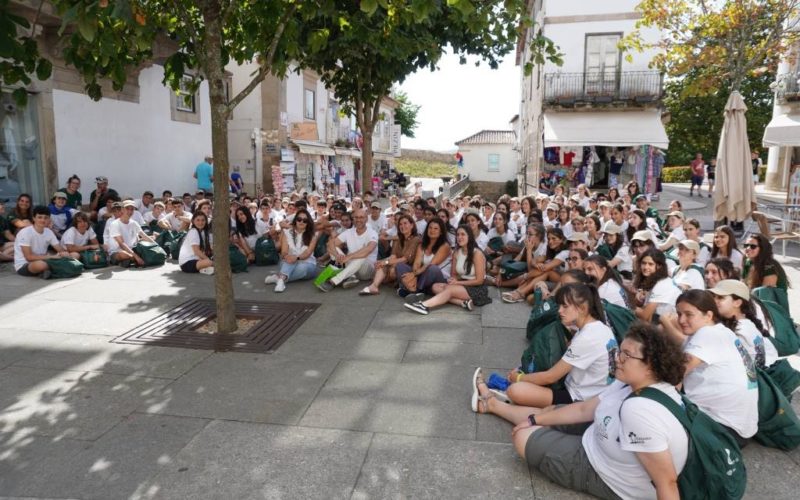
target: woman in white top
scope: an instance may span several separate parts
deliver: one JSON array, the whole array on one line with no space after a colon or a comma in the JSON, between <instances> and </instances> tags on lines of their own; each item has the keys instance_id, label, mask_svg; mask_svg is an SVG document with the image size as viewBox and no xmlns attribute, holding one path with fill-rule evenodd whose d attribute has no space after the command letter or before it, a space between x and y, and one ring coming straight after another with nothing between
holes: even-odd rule
<instances>
[{"instance_id":1,"label":"woman in white top","mask_svg":"<svg viewBox=\"0 0 800 500\"><path fill-rule=\"evenodd\" d=\"M314 254L318 236L314 228L314 222L307 209L301 208L295 213L289 229L284 228L280 251L281 259L279 272L265 278L265 284L275 284L274 291L279 293L284 291L288 282L315 278L319 270L316 265L316 260Z\"/></svg>"},{"instance_id":2,"label":"woman in white top","mask_svg":"<svg viewBox=\"0 0 800 500\"><path fill-rule=\"evenodd\" d=\"M99 249L100 245L94 231L90 226L89 218L84 212L76 212L73 218L72 226L65 231L61 239L61 245L66 248L68 252L79 252L89 250Z\"/></svg>"},{"instance_id":3,"label":"woman in white top","mask_svg":"<svg viewBox=\"0 0 800 500\"><path fill-rule=\"evenodd\" d=\"M486 271L486 259L482 251L478 248L471 230L467 227L461 226L457 229L456 238L457 246L451 257L451 266L452 276L448 279L446 284L438 283L433 285L432 290L435 295L428 300L404 304L405 307L420 314L428 315L429 309L448 303L459 305L465 309L471 311L477 306L482 306L491 302L487 288L484 282Z\"/></svg>"},{"instance_id":4,"label":"woman in white top","mask_svg":"<svg viewBox=\"0 0 800 500\"><path fill-rule=\"evenodd\" d=\"M730 430L733 437L742 445L758 431L758 386L755 365L744 344L731 329L724 325L712 294L704 290L689 290L681 294L676 303L677 315L662 316L661 322L667 332L684 344L684 351L687 355L687 368L683 386L686 396L710 417Z\"/></svg>"},{"instance_id":5,"label":"woman in white top","mask_svg":"<svg viewBox=\"0 0 800 500\"><path fill-rule=\"evenodd\" d=\"M629 245L625 242L625 238L622 233L622 228L617 225L612 221L608 221L602 228L604 244L608 247L607 252L612 256L608 260L609 266L616 269L621 275L627 279L632 279L633 263L633 257ZM598 248L598 253L602 253L600 248Z\"/></svg>"},{"instance_id":6,"label":"woman in white top","mask_svg":"<svg viewBox=\"0 0 800 500\"><path fill-rule=\"evenodd\" d=\"M704 267L705 265L711 257L710 247L703 240L700 227L700 223L696 218L691 218L684 223L683 227L686 240L694 241L698 243L699 249L696 256L695 261L700 267Z\"/></svg>"},{"instance_id":7,"label":"woman in white top","mask_svg":"<svg viewBox=\"0 0 800 500\"><path fill-rule=\"evenodd\" d=\"M728 258L736 269L742 270L744 261L744 256L737 246L736 237L732 229L729 226L725 225L717 228L714 233L713 246L711 250L711 258Z\"/></svg>"},{"instance_id":8,"label":"woman in white top","mask_svg":"<svg viewBox=\"0 0 800 500\"><path fill-rule=\"evenodd\" d=\"M211 236L207 216L202 212L198 212L192 215L191 225L181 245L179 253L178 263L182 271L188 273L200 273L213 276L214 272L213 262L211 258L213 254L211 242Z\"/></svg>"},{"instance_id":9,"label":"woman in white top","mask_svg":"<svg viewBox=\"0 0 800 500\"><path fill-rule=\"evenodd\" d=\"M557 484L606 499L680 498L677 478L686 464L689 442L683 426L663 403L647 397L649 393L668 398L679 405L683 400L673 385L680 383L685 367L685 359L679 345L650 325L634 323L620 347L613 353L615 381L597 396L582 402L541 410L505 404L508 420L515 424L512 437L516 450L528 463ZM503 404L492 397L480 376L473 400L478 410L482 412ZM568 431L567 425L593 422L581 436ZM631 397L635 391L641 397Z\"/></svg>"},{"instance_id":10,"label":"woman in white top","mask_svg":"<svg viewBox=\"0 0 800 500\"><path fill-rule=\"evenodd\" d=\"M509 399L518 405L537 408L588 400L603 391L613 380L612 353L618 346L612 331L602 320L605 316L596 288L592 286L574 283L561 286L556 293L555 299L559 306L560 321L567 327L575 326L578 330L561 359L550 370L525 374L515 369L508 373L509 385L507 392ZM553 390L549 386L565 378L565 389Z\"/></svg>"},{"instance_id":11,"label":"woman in white top","mask_svg":"<svg viewBox=\"0 0 800 500\"><path fill-rule=\"evenodd\" d=\"M630 308L628 295L618 276L614 271L609 262L601 255L592 255L587 258L583 265L583 269L586 274L593 278L598 289L598 293L600 298L618 306L626 308Z\"/></svg>"},{"instance_id":12,"label":"woman in white top","mask_svg":"<svg viewBox=\"0 0 800 500\"><path fill-rule=\"evenodd\" d=\"M488 231L481 218L477 212L468 212L464 217L466 224L470 230L478 248L482 251L486 250L489 240L488 235Z\"/></svg>"},{"instance_id":13,"label":"woman in white top","mask_svg":"<svg viewBox=\"0 0 800 500\"><path fill-rule=\"evenodd\" d=\"M678 246L678 257L679 261L677 267L673 270L672 275L673 282L683 291L690 289L705 289L704 269L695 262L700 249L699 245L696 241L687 239L680 242Z\"/></svg>"},{"instance_id":14,"label":"woman in white top","mask_svg":"<svg viewBox=\"0 0 800 500\"><path fill-rule=\"evenodd\" d=\"M639 259L639 265L634 279L633 286L637 290L635 299L637 303L634 311L637 318L647 322L657 319L655 315L663 315L675 312L675 302L680 294L680 290L673 282L668 273L666 259L662 251L652 248L643 253Z\"/></svg>"},{"instance_id":15,"label":"woman in white top","mask_svg":"<svg viewBox=\"0 0 800 500\"><path fill-rule=\"evenodd\" d=\"M510 229L508 225L509 217L507 213L498 211L493 215L493 226L489 231L487 235L489 243L485 249L486 255L493 267L498 266L503 255L516 252L520 247L516 244L516 232Z\"/></svg>"}]
</instances>

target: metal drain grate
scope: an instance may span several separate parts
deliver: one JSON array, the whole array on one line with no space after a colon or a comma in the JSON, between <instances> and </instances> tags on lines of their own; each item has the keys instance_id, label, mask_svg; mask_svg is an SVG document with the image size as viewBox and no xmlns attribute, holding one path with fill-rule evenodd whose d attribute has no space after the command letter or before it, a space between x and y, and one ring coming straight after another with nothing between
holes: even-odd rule
<instances>
[{"instance_id":1,"label":"metal drain grate","mask_svg":"<svg viewBox=\"0 0 800 500\"><path fill-rule=\"evenodd\" d=\"M161 346L223 351L263 353L273 351L292 335L303 322L315 311L319 304L301 303L272 303L249 301L235 301L235 309L237 318L261 320L243 334L210 334L199 332L197 328L216 317L215 301L211 299L192 299L141 325L112 340L111 343Z\"/></svg>"}]
</instances>

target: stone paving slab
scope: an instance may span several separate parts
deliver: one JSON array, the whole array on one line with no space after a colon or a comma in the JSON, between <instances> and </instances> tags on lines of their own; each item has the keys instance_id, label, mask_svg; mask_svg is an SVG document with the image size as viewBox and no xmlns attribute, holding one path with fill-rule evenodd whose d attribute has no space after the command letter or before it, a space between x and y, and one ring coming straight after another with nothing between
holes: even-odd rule
<instances>
[{"instance_id":1,"label":"stone paving slab","mask_svg":"<svg viewBox=\"0 0 800 500\"><path fill-rule=\"evenodd\" d=\"M200 432L178 455L174 464L140 487L138 498L191 499L221 498L232 499L295 498L310 499L345 499L350 498L372 437L370 433L278 426L236 422L214 421Z\"/></svg>"},{"instance_id":2,"label":"stone paving slab","mask_svg":"<svg viewBox=\"0 0 800 500\"><path fill-rule=\"evenodd\" d=\"M68 439L55 440L51 438L35 437L19 442L0 461L0 490L5 493L41 497L67 497L89 499L127 498L135 494L141 483L161 471L173 468L176 455L209 421L201 419L133 414L95 442L90 443ZM8 435L0 434L0 441L6 441Z\"/></svg>"},{"instance_id":3,"label":"stone paving slab","mask_svg":"<svg viewBox=\"0 0 800 500\"><path fill-rule=\"evenodd\" d=\"M507 304L498 299L494 301L491 305L486 307L481 317L483 327L506 328L525 328L529 319L531 308L528 306L523 306L519 303L515 304Z\"/></svg>"},{"instance_id":4,"label":"stone paving slab","mask_svg":"<svg viewBox=\"0 0 800 500\"><path fill-rule=\"evenodd\" d=\"M420 315L411 311L406 311L396 314L377 314L374 320L364 335L370 338L383 338L401 340L409 340L439 342L461 342L477 344L482 343L482 330L480 324L474 316L469 314L461 314L460 310L453 306L452 313L440 314Z\"/></svg>"},{"instance_id":5,"label":"stone paving slab","mask_svg":"<svg viewBox=\"0 0 800 500\"><path fill-rule=\"evenodd\" d=\"M373 438L352 499L403 498L426 498L449 499L475 498L532 499L530 476L525 463L515 455L511 446L507 445L446 439L378 434Z\"/></svg>"},{"instance_id":6,"label":"stone paving slab","mask_svg":"<svg viewBox=\"0 0 800 500\"><path fill-rule=\"evenodd\" d=\"M525 338L525 330L514 328L482 328L482 344L426 341L411 341L403 360L404 362L417 363L446 361L453 364L471 366L499 366L506 365L510 368L519 361L521 353L526 349L528 344Z\"/></svg>"},{"instance_id":7,"label":"stone paving slab","mask_svg":"<svg viewBox=\"0 0 800 500\"><path fill-rule=\"evenodd\" d=\"M115 375L89 372L74 372L11 366L1 372L0 397L0 432L11 433L23 430L27 433L58 438L69 438L93 441L118 424L121 419L130 414L140 405L155 405L162 401L159 391L169 382L163 379Z\"/></svg>"},{"instance_id":8,"label":"stone paving slab","mask_svg":"<svg viewBox=\"0 0 800 500\"><path fill-rule=\"evenodd\" d=\"M242 421L296 425L324 382L336 366L338 360L303 360L295 358L284 358L267 354L215 353L198 364L176 382L163 390L155 404L147 403L139 406L140 412Z\"/></svg>"},{"instance_id":9,"label":"stone paving slab","mask_svg":"<svg viewBox=\"0 0 800 500\"><path fill-rule=\"evenodd\" d=\"M408 342L400 340L345 337L338 335L299 334L291 337L273 354L277 356L311 359L340 359L374 361L401 362L408 347Z\"/></svg>"},{"instance_id":10,"label":"stone paving slab","mask_svg":"<svg viewBox=\"0 0 800 500\"><path fill-rule=\"evenodd\" d=\"M307 411L299 425L306 426L424 436L447 437L461 439L475 439L475 417L469 406L471 392L469 381L473 368L464 366L455 366L449 363L399 364L358 361L342 361Z\"/></svg>"},{"instance_id":11,"label":"stone paving slab","mask_svg":"<svg viewBox=\"0 0 800 500\"><path fill-rule=\"evenodd\" d=\"M323 303L296 331L295 335L313 334L318 335L329 335L339 337L362 337L376 316L377 304L370 307L363 305L359 307L344 307L338 304ZM310 302L309 297L303 302Z\"/></svg>"}]
</instances>

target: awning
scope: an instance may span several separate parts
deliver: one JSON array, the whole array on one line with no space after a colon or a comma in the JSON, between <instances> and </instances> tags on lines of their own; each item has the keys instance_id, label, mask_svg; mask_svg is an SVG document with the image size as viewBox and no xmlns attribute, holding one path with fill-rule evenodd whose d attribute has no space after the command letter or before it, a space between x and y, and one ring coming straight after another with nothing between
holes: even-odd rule
<instances>
[{"instance_id":1,"label":"awning","mask_svg":"<svg viewBox=\"0 0 800 500\"><path fill-rule=\"evenodd\" d=\"M335 156L336 152L328 144L311 141L295 140L291 140L298 148L301 153L312 155L320 155Z\"/></svg>"},{"instance_id":2,"label":"awning","mask_svg":"<svg viewBox=\"0 0 800 500\"><path fill-rule=\"evenodd\" d=\"M626 112L614 111L580 112L544 112L544 147L560 147L603 146L620 147L648 145L664 149L668 148L668 138L661 120L660 112L656 110Z\"/></svg>"},{"instance_id":3,"label":"awning","mask_svg":"<svg viewBox=\"0 0 800 500\"><path fill-rule=\"evenodd\" d=\"M800 147L800 114L782 114L774 117L766 128L763 139L763 147L769 147L776 146L783 147L787 146Z\"/></svg>"},{"instance_id":4,"label":"awning","mask_svg":"<svg viewBox=\"0 0 800 500\"><path fill-rule=\"evenodd\" d=\"M360 157L361 153L360 150L350 148L334 147L336 155L343 156L353 156Z\"/></svg>"},{"instance_id":5,"label":"awning","mask_svg":"<svg viewBox=\"0 0 800 500\"><path fill-rule=\"evenodd\" d=\"M373 152L373 160L379 160L383 161L392 162L396 159L396 157L389 153L375 152Z\"/></svg>"}]
</instances>

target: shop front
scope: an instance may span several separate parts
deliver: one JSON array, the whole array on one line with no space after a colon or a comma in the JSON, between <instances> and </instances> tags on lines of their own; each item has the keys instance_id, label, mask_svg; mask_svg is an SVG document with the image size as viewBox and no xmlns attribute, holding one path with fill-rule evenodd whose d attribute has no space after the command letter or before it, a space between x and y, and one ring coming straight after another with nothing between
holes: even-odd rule
<instances>
[{"instance_id":1,"label":"shop front","mask_svg":"<svg viewBox=\"0 0 800 500\"><path fill-rule=\"evenodd\" d=\"M295 170L294 190L298 191L315 192L322 194L327 193L333 177L332 167L335 163L336 151L327 144L309 141L293 140L292 142L297 149L294 154Z\"/></svg>"}]
</instances>

